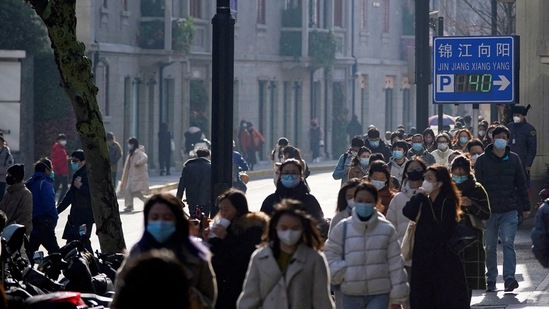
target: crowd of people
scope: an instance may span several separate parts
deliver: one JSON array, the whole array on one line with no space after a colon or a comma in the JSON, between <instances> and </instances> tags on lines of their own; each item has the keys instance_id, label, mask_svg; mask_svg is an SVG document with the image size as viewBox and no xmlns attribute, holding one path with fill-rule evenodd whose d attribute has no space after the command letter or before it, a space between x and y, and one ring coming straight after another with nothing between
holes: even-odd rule
<instances>
[{"instance_id":1,"label":"crowd of people","mask_svg":"<svg viewBox=\"0 0 549 309\"><path fill-rule=\"evenodd\" d=\"M326 220L320 203L312 193L306 180L310 173L301 151L285 137L279 138L270 155L273 166L274 192L265 198L259 211L250 211L241 173L254 168L257 146L265 141L255 133L251 122L241 123L241 133L247 135L249 144L242 156L233 140L234 185L219 195L214 205L210 205L211 162L209 149L201 148L184 165L177 194L161 193L146 197L142 193L148 189L148 157L136 137L128 138L128 149L118 190L125 198L126 211L132 211L135 196L144 201L144 230L141 238L130 250L116 278L112 308L127 308L146 304L131 297L144 290L142 278L161 278L154 268L168 275L171 281L180 283L180 290L155 288L154 306L173 306L190 308L469 308L473 290L497 291L498 265L497 259L498 241L503 245L503 287L506 292L518 288L514 240L520 215L527 216L531 206L528 197L530 168L536 152L536 130L525 121L528 108L514 106L514 123L505 126L480 122L478 135L474 136L466 124L461 129L435 134L430 128L421 133L406 133L402 126L382 139L379 129L371 127L363 134L352 136L348 150L340 155L331 177L340 185L334 219ZM60 249L54 232L60 212L71 207L63 238L70 241L78 237L77 227L86 223L88 235L94 225L84 152L76 149L69 157L65 149L66 136L60 134L53 145L52 160L44 156L34 163L34 174L26 180L22 164L11 164L6 170L6 194L0 203L0 209L6 213L7 221L24 224L30 240L29 256L42 244L50 254ZM549 213L544 205L536 218L534 253L546 268L549 254ZM123 156L110 132L108 136L110 157L117 161ZM402 248L408 233L414 232L411 257L404 258ZM161 133L167 146L172 134L164 127ZM71 182L56 179L68 177L69 163L73 172ZM163 161L161 173L170 174L169 164ZM56 203L56 191L61 186L62 194ZM3 143L0 155L8 147ZM55 165L67 164L66 170ZM175 300L173 293L182 294ZM91 251L91 243L85 245Z\"/></svg>"}]
</instances>

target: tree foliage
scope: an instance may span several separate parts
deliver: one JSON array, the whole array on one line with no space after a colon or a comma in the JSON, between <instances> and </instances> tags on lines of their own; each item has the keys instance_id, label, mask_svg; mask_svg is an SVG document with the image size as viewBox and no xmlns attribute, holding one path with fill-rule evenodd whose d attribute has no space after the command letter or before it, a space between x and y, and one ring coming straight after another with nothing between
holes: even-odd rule
<instances>
[{"instance_id":1,"label":"tree foliage","mask_svg":"<svg viewBox=\"0 0 549 309\"><path fill-rule=\"evenodd\" d=\"M30 7L20 0L0 0L0 49L13 50L24 50L30 53L41 51L47 48L47 36L46 31L38 16Z\"/></svg>"},{"instance_id":2,"label":"tree foliage","mask_svg":"<svg viewBox=\"0 0 549 309\"><path fill-rule=\"evenodd\" d=\"M91 62L85 55L85 45L77 40L76 33L76 0L25 0L30 3L38 15L46 25L61 79L61 84L70 99L76 118L76 126L86 158L92 204L97 233L102 251L106 253L122 252L126 248L124 240L116 196L112 180L104 127L101 113L96 97L98 90L93 81Z\"/></svg>"}]
</instances>

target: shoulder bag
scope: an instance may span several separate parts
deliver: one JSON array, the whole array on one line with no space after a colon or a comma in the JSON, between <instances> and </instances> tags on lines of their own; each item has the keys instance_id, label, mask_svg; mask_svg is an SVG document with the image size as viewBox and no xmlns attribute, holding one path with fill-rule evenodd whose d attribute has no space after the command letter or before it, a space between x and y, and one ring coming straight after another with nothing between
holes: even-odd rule
<instances>
[{"instance_id":1,"label":"shoulder bag","mask_svg":"<svg viewBox=\"0 0 549 309\"><path fill-rule=\"evenodd\" d=\"M407 227L401 246L401 252L403 256L405 262L411 261L412 259L412 255L414 243L415 233L417 223L420 217L422 205L420 203L420 207L417 215L415 221L410 220Z\"/></svg>"}]
</instances>

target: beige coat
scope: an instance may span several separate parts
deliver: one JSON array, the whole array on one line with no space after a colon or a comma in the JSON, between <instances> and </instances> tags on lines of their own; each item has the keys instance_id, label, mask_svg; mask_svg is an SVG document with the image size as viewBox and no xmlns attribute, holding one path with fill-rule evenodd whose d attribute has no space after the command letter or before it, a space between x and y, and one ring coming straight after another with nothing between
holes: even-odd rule
<instances>
[{"instance_id":1,"label":"beige coat","mask_svg":"<svg viewBox=\"0 0 549 309\"><path fill-rule=\"evenodd\" d=\"M0 210L4 211L8 219L6 225L14 223L25 225L25 234L29 236L33 228L32 221L33 207L32 194L26 187L23 182L19 182L8 187L4 196L0 204Z\"/></svg>"},{"instance_id":2,"label":"beige coat","mask_svg":"<svg viewBox=\"0 0 549 309\"><path fill-rule=\"evenodd\" d=\"M252 256L248 269L243 289L237 303L237 308L242 309L254 308L271 309L283 309L294 308L307 309L311 308L320 309L334 309L334 303L330 295L330 283L327 262L324 254L304 245L299 245L291 260L285 275L282 274L270 247L258 248Z\"/></svg>"},{"instance_id":3,"label":"beige coat","mask_svg":"<svg viewBox=\"0 0 549 309\"><path fill-rule=\"evenodd\" d=\"M124 193L128 189L133 192L145 191L149 189L149 185L148 164L147 165L148 158L144 150L144 146L141 145L139 148L134 151L133 155L128 154L124 166L121 181L119 193Z\"/></svg>"}]
</instances>

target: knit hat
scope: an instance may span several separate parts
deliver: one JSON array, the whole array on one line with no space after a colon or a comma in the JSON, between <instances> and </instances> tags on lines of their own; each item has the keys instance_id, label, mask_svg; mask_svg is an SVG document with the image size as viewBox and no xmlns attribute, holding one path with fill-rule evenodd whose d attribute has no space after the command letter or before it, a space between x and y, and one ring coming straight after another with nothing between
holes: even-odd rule
<instances>
[{"instance_id":1,"label":"knit hat","mask_svg":"<svg viewBox=\"0 0 549 309\"><path fill-rule=\"evenodd\" d=\"M79 149L72 152L71 157L73 157L81 161L84 161L85 159L84 153L82 149Z\"/></svg>"},{"instance_id":2,"label":"knit hat","mask_svg":"<svg viewBox=\"0 0 549 309\"><path fill-rule=\"evenodd\" d=\"M512 107L512 113L515 114L520 114L526 116L528 111L531 107L531 106L529 103L526 107L524 106L516 105Z\"/></svg>"},{"instance_id":3,"label":"knit hat","mask_svg":"<svg viewBox=\"0 0 549 309\"><path fill-rule=\"evenodd\" d=\"M7 170L7 174L8 173L13 176L16 180L16 182L20 182L23 180L25 172L24 169L24 165L22 164L13 164L15 165L11 165Z\"/></svg>"}]
</instances>

